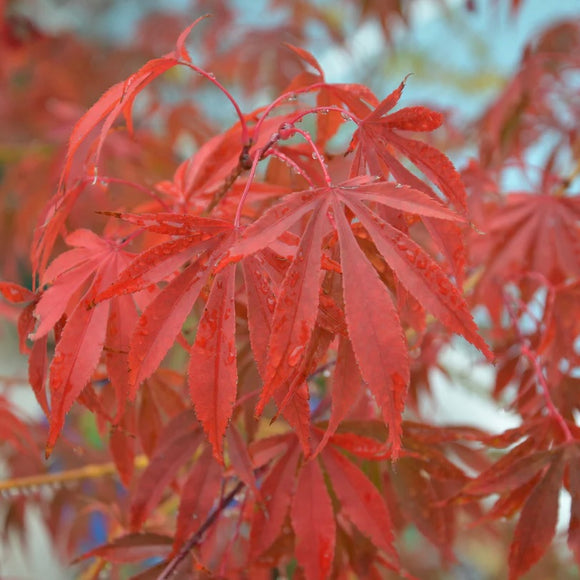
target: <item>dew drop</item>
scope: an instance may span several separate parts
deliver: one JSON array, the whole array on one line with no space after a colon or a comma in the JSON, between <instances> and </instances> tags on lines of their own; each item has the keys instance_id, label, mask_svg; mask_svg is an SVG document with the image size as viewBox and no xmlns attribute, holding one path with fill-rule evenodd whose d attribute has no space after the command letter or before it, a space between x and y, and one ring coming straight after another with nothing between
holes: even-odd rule
<instances>
[{"instance_id":1,"label":"dew drop","mask_svg":"<svg viewBox=\"0 0 580 580\"><path fill-rule=\"evenodd\" d=\"M236 352L235 348L231 345L230 344L230 348L226 357L226 365L229 365L233 363L236 359Z\"/></svg>"},{"instance_id":2,"label":"dew drop","mask_svg":"<svg viewBox=\"0 0 580 580\"><path fill-rule=\"evenodd\" d=\"M304 346L302 345L297 345L291 352L288 357L288 365L293 367L297 365L300 360L302 354L304 350Z\"/></svg>"},{"instance_id":3,"label":"dew drop","mask_svg":"<svg viewBox=\"0 0 580 580\"><path fill-rule=\"evenodd\" d=\"M289 274L288 279L288 285L291 287L295 287L298 281L299 276L298 272L294 271L293 271Z\"/></svg>"}]
</instances>

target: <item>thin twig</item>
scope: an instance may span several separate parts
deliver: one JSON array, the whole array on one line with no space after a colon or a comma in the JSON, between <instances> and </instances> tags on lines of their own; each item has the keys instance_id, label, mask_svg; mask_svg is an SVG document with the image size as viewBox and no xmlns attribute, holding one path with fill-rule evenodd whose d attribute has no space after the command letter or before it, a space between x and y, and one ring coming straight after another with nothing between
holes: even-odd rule
<instances>
[{"instance_id":1,"label":"thin twig","mask_svg":"<svg viewBox=\"0 0 580 580\"><path fill-rule=\"evenodd\" d=\"M4 481L0 481L0 492L16 490L17 491L47 486L52 486L65 483L87 479L96 479L104 476L115 475L119 472L113 462L101 464L91 464L80 468L68 470L56 473L49 473L10 479ZM148 460L145 455L140 455L135 458L134 462L135 468L142 468L146 467Z\"/></svg>"},{"instance_id":2,"label":"thin twig","mask_svg":"<svg viewBox=\"0 0 580 580\"><path fill-rule=\"evenodd\" d=\"M227 176L222 185L215 193L207 208L203 212L202 216L208 216L223 198L241 174L245 171L251 169L252 165L252 160L249 154L251 143L243 146L237 165L231 173Z\"/></svg>"},{"instance_id":3,"label":"thin twig","mask_svg":"<svg viewBox=\"0 0 580 580\"><path fill-rule=\"evenodd\" d=\"M206 531L210 528L219 516L229 505L233 501L235 497L245 486L244 482L239 481L235 487L224 497L215 510L211 513L200 527L183 545L179 551L168 564L159 576L157 580L167 580L174 575L178 567L187 556L188 554L201 540Z\"/></svg>"}]
</instances>

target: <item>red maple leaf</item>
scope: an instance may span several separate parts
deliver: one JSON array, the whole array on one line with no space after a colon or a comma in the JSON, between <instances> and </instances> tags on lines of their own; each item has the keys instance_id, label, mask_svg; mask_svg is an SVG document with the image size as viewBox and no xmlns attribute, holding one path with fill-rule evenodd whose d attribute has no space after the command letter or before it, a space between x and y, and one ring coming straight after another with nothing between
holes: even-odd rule
<instances>
[{"instance_id":1,"label":"red maple leaf","mask_svg":"<svg viewBox=\"0 0 580 580\"><path fill-rule=\"evenodd\" d=\"M390 428L389 440L395 456L399 447L400 424L409 377L407 347L390 290L383 282L360 246L351 225L353 214L368 233L396 279L453 331L461 334L491 358L491 353L481 338L461 295L439 266L407 233L393 227L370 208L377 205L427 218L460 222L462 218L419 190L366 178L359 178L334 186L328 186L290 194L249 227L229 251L228 262L253 254L293 228L308 215L295 256L282 281L273 314L265 368L263 372L264 386L257 409L260 413L271 396L284 391L286 401L312 370L312 362L306 356L317 318L322 268L323 243L332 228L338 236L344 310L348 335L363 379L374 395ZM257 361L264 356L256 352Z\"/></svg>"}]
</instances>

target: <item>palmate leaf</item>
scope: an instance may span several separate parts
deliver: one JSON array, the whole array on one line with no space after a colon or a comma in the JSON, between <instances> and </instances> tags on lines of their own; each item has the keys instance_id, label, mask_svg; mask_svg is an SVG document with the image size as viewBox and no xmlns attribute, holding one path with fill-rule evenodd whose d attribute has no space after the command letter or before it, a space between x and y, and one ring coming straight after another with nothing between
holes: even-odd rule
<instances>
[{"instance_id":1,"label":"palmate leaf","mask_svg":"<svg viewBox=\"0 0 580 580\"><path fill-rule=\"evenodd\" d=\"M497 318L503 309L503 285L508 281L516 281L526 272L539 273L554 285L580 276L580 230L578 226L580 215L580 196L566 197L543 194L512 193L506 196L505 204L496 208L485 222L486 235L475 238L472 245L472 260L474 264L486 263L486 267L475 289L475 299L488 307L492 315Z\"/></svg>"},{"instance_id":2,"label":"palmate leaf","mask_svg":"<svg viewBox=\"0 0 580 580\"><path fill-rule=\"evenodd\" d=\"M423 107L410 107L388 114L400 99L405 84L404 82L389 95L367 116L359 122L359 126L353 137L350 148L355 153L350 176L362 175L364 166L374 175L388 175L390 172L397 181L419 189L437 199L436 195L428 184L422 181L407 169L394 155L392 150L397 150L403 154L436 185L450 202L458 209L465 212L467 207L465 190L460 176L449 159L437 149L425 143L401 135L398 131L428 132L437 129L443 123L443 115Z\"/></svg>"},{"instance_id":3,"label":"palmate leaf","mask_svg":"<svg viewBox=\"0 0 580 580\"><path fill-rule=\"evenodd\" d=\"M314 459L305 463L299 473L291 511L292 526L296 535L297 541L295 551L297 560L304 570L307 580L322 580L328 577L333 563L335 542L336 524L331 501L318 460Z\"/></svg>"},{"instance_id":4,"label":"palmate leaf","mask_svg":"<svg viewBox=\"0 0 580 580\"><path fill-rule=\"evenodd\" d=\"M260 458L259 463L278 457L270 468L260 489L265 502L255 504L250 535L250 553L255 557L266 554L283 532L282 527L289 508L291 521L295 536L295 555L307 578L322 579L330 577L337 563L333 555L340 534L350 534L347 527L343 529L346 520L363 533L381 553L380 559L385 565L407 577L401 569L394 546L393 524L383 495L360 468L343 454L344 450L365 457L378 457L378 453L384 450L384 443L372 438L352 434L334 435L318 457L308 458L301 454L296 432L257 441L254 456ZM313 437L320 442L321 430L313 428Z\"/></svg>"},{"instance_id":5,"label":"palmate leaf","mask_svg":"<svg viewBox=\"0 0 580 580\"><path fill-rule=\"evenodd\" d=\"M268 399L275 393L294 388L306 371L305 360L314 327L319 300L322 252L320 246L331 225L338 234L344 305L348 336L363 379L382 408L383 416L390 427L389 442L395 457L399 446L401 418L409 376L407 348L398 314L392 300L391 291L383 282L359 245L345 212L347 207L367 231L394 275L410 294L435 314L450 330L461 334L491 358L491 353L477 333L476 327L460 293L433 259L404 232L391 226L372 211L374 204L427 218L459 223L463 218L423 192L412 188L366 178L356 178L344 183L291 194L248 227L231 249L224 263L235 261L257 252L288 231L302 231L298 250L280 285L273 317L264 374L264 389L256 411L261 412ZM252 298L249 302L251 320L259 320L250 310L260 304ZM263 352L255 352L256 360L263 360Z\"/></svg>"},{"instance_id":6,"label":"palmate leaf","mask_svg":"<svg viewBox=\"0 0 580 580\"><path fill-rule=\"evenodd\" d=\"M441 195L463 214L467 212L466 193L460 176L449 159L440 151L427 143L403 136L400 131L428 132L436 129L443 123L443 115L423 107L407 107L392 113L388 112L399 102L405 83L404 81L371 112L359 121L358 128L353 137L348 151L355 151L350 176L363 175L366 169L371 175L392 176L395 181L412 187L438 200ZM444 254L459 285L463 283L463 273L465 262L465 252L462 233L455 223L424 219L424 223L431 236ZM411 171L397 156L397 152L408 159L433 184L439 189L440 194L436 193L430 184Z\"/></svg>"},{"instance_id":7,"label":"palmate leaf","mask_svg":"<svg viewBox=\"0 0 580 580\"><path fill-rule=\"evenodd\" d=\"M520 510L509 553L509 579L515 580L527 572L544 554L549 548L554 536L558 519L559 499L562 486L568 487L572 497L571 515L568 531L568 544L578 561L578 464L579 452L576 445L559 445L546 449L546 436L538 438L530 436L511 450L477 477L465 485L458 495L463 498L499 496L492 508L477 523L513 516ZM511 443L507 439L504 444Z\"/></svg>"}]
</instances>

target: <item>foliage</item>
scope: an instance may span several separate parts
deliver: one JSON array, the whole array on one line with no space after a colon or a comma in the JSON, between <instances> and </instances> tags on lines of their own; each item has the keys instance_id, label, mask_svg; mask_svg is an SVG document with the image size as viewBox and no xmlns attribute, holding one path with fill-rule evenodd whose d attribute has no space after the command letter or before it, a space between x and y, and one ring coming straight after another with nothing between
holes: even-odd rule
<instances>
[{"instance_id":1,"label":"foliage","mask_svg":"<svg viewBox=\"0 0 580 580\"><path fill-rule=\"evenodd\" d=\"M135 44L119 53L126 62L147 61L114 85L108 53L87 76L80 57L101 50L72 36L52 37L2 5L0 75L9 88L0 104L10 141L2 144L2 314L17 327L21 351L29 355L28 382L50 425L27 424L7 397L0 398L0 433L9 479L0 486L9 496L4 528L23 530L25 502L38 502L65 558L74 558L84 577L156 578L185 577L424 578L441 577L459 558L467 536L510 546L504 571L512 580L528 572L564 577L554 549L560 491L572 496L567 542L575 564L580 564L579 352L580 207L577 189L580 113L574 79L580 68L580 21L571 19L548 27L528 46L515 74L481 117L462 133L431 108L405 105L409 79L397 79L382 100L365 84L330 83L315 56L303 48L309 23L317 22L333 42L345 43L347 31L322 7L297 1L288 29L236 34L235 14L226 2L214 2L212 20L199 19L179 33L177 17L164 16L164 32L177 41L163 56L151 52L146 21ZM478 348L478 364L496 364L494 397L520 417L519 426L494 435L465 425L439 425L421 411L443 351L455 334ZM377 19L390 43L395 26L410 25L405 3L366 2L362 10L343 2L361 21ZM209 86L233 112L235 123L224 129L197 99ZM534 180L529 191L504 191L503 177L514 168ZM86 482L82 493L53 489L51 500L23 493L64 482ZM545 162L538 168L529 159L548 133L552 140ZM458 170L447 155L470 147L477 153ZM274 95L253 107L242 104L268 87ZM99 546L94 543L95 513L105 530ZM87 418L92 417L99 437L92 443ZM229 86L239 87L246 97L236 100ZM55 72L56 53L67 64ZM512 19L523 3L512 2ZM185 136L194 152L182 151ZM273 46L276 66L267 60Z\"/></svg>"}]
</instances>

